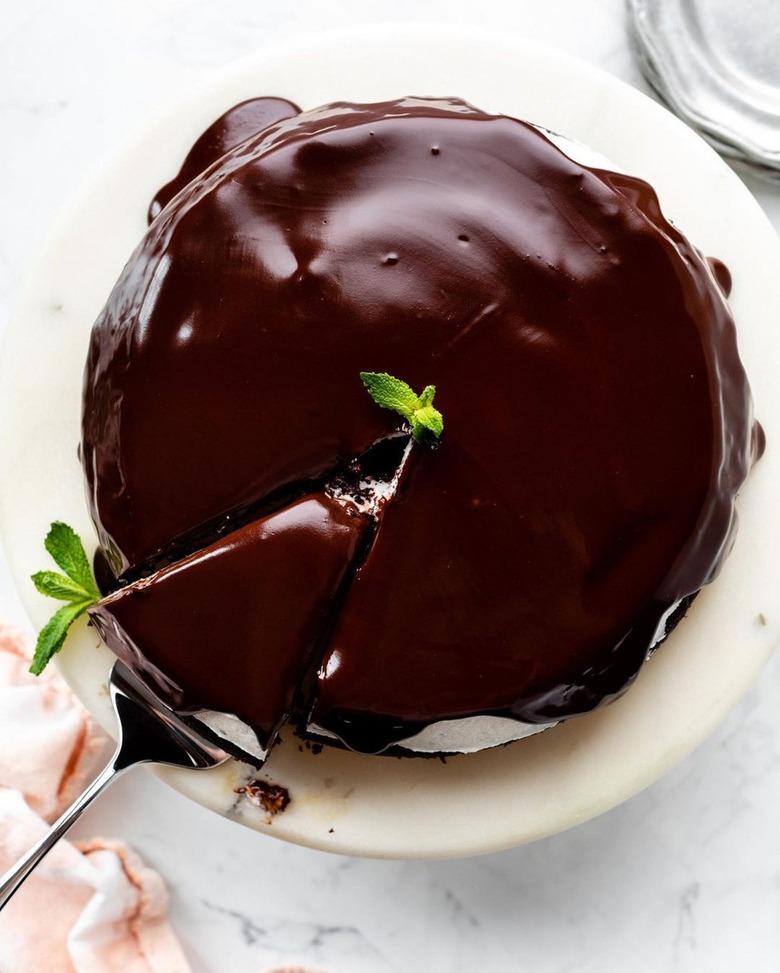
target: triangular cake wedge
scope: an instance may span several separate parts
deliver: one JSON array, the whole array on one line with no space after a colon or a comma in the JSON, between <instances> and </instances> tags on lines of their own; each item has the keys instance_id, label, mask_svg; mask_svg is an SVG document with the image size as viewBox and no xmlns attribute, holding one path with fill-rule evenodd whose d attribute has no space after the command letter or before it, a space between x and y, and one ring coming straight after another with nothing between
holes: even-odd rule
<instances>
[{"instance_id":1,"label":"triangular cake wedge","mask_svg":"<svg viewBox=\"0 0 780 973\"><path fill-rule=\"evenodd\" d=\"M360 546L368 520L351 505L320 493L306 496L287 507L232 532L202 550L104 598L89 614L106 644L179 713L195 713L210 726L207 709L252 728L260 748L243 747L261 757L266 752L287 716L326 630L343 585Z\"/></svg>"}]
</instances>

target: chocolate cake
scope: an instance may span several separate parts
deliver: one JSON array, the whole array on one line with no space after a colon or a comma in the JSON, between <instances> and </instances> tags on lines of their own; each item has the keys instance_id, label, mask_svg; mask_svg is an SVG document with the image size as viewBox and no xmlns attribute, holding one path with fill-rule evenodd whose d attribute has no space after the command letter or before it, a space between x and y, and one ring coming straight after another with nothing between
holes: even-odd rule
<instances>
[{"instance_id":1,"label":"chocolate cake","mask_svg":"<svg viewBox=\"0 0 780 973\"><path fill-rule=\"evenodd\" d=\"M497 716L532 727L582 714L622 693L695 593L714 578L735 537L735 497L762 445L728 307L713 268L663 215L653 188L637 178L576 163L534 125L480 111L459 100L409 99L373 105L340 103L304 113L282 99L256 99L233 108L207 131L149 209L152 222L94 326L85 375L82 452L89 503L104 554L121 588L93 613L109 644L184 707L222 711L247 722L266 746L291 706L301 728L376 753L443 722ZM374 405L358 378L366 368L400 376L416 389L433 383L446 428L438 449L416 445L397 462L391 494L360 517L328 485L370 474L365 457L399 434L399 417ZM317 508L320 527L296 526L300 512Z\"/></svg>"}]
</instances>

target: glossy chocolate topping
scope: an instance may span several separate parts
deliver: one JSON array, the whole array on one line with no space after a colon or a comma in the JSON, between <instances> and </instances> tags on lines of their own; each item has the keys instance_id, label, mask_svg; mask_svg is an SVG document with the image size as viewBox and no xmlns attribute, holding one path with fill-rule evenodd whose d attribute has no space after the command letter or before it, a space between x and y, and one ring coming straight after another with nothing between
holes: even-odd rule
<instances>
[{"instance_id":1,"label":"glossy chocolate topping","mask_svg":"<svg viewBox=\"0 0 780 973\"><path fill-rule=\"evenodd\" d=\"M284 99L266 97L247 100L233 107L213 123L196 141L188 153L176 177L159 190L150 204L148 215L149 222L155 219L171 199L194 179L238 144L279 121L299 114L300 110L296 105Z\"/></svg>"},{"instance_id":2,"label":"glossy chocolate topping","mask_svg":"<svg viewBox=\"0 0 780 973\"><path fill-rule=\"evenodd\" d=\"M321 494L307 496L284 510L239 529L209 547L109 596L89 612L95 625L108 646L139 673L178 711L195 711L206 708L234 714L257 731L259 742L265 749L292 708L295 693L303 681L366 526L366 519Z\"/></svg>"},{"instance_id":3,"label":"glossy chocolate topping","mask_svg":"<svg viewBox=\"0 0 780 973\"><path fill-rule=\"evenodd\" d=\"M653 189L640 180L578 165L525 122L482 113L459 101L406 100L376 105L337 104L275 123L235 146L217 163L206 148L192 168L213 163L163 210L132 257L93 332L85 380L83 456L90 503L103 546L116 572L141 569L166 551L266 504L277 503L332 473L397 426L395 416L374 406L357 379L360 370L389 371L418 388L433 382L446 423L439 450L415 449L395 501L384 507L368 557L358 570L322 664L313 720L357 748L377 750L432 721L480 713L510 714L533 723L582 713L626 688L680 602L713 578L734 537L734 499L756 453L749 389L736 350L734 324L712 271L686 239L663 218ZM218 707L236 713L247 684L228 671ZM196 667L191 654L174 652L162 668L176 665L179 680ZM280 540L278 564L294 556Z\"/></svg>"},{"instance_id":4,"label":"glossy chocolate topping","mask_svg":"<svg viewBox=\"0 0 780 973\"><path fill-rule=\"evenodd\" d=\"M731 293L733 283L731 273L727 266L720 259L713 257L708 257L707 262L725 297L729 297Z\"/></svg>"}]
</instances>

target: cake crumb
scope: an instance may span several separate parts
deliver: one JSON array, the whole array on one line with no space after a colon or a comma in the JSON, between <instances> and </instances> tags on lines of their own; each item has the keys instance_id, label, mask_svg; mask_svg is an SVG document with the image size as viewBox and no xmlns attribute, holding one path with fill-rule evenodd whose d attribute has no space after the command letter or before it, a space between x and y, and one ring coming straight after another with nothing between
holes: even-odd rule
<instances>
[{"instance_id":1,"label":"cake crumb","mask_svg":"<svg viewBox=\"0 0 780 973\"><path fill-rule=\"evenodd\" d=\"M765 627L768 624L766 616L762 613L758 613L757 620L758 624Z\"/></svg>"},{"instance_id":2,"label":"cake crumb","mask_svg":"<svg viewBox=\"0 0 780 973\"><path fill-rule=\"evenodd\" d=\"M324 744L305 739L301 745L298 748L300 752L309 752L315 755L319 755L323 750Z\"/></svg>"},{"instance_id":3,"label":"cake crumb","mask_svg":"<svg viewBox=\"0 0 780 973\"><path fill-rule=\"evenodd\" d=\"M292 801L288 788L270 781L266 781L259 779L254 779L235 789L236 794L243 795L254 805L263 809L267 814L269 824L273 817L285 811Z\"/></svg>"}]
</instances>

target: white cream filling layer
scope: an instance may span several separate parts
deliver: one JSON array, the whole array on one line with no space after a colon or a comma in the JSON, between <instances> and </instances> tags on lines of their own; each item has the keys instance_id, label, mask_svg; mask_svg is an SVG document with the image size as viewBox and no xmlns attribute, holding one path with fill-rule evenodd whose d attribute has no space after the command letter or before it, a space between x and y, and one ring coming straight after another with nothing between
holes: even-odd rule
<instances>
[{"instance_id":1,"label":"white cream filling layer","mask_svg":"<svg viewBox=\"0 0 780 973\"><path fill-rule=\"evenodd\" d=\"M523 723L510 718L485 715L434 722L417 733L397 743L393 747L415 754L424 755L472 753L499 746L534 735L557 724L556 723L536 724ZM311 723L306 730L316 738L338 740L332 732Z\"/></svg>"}]
</instances>

